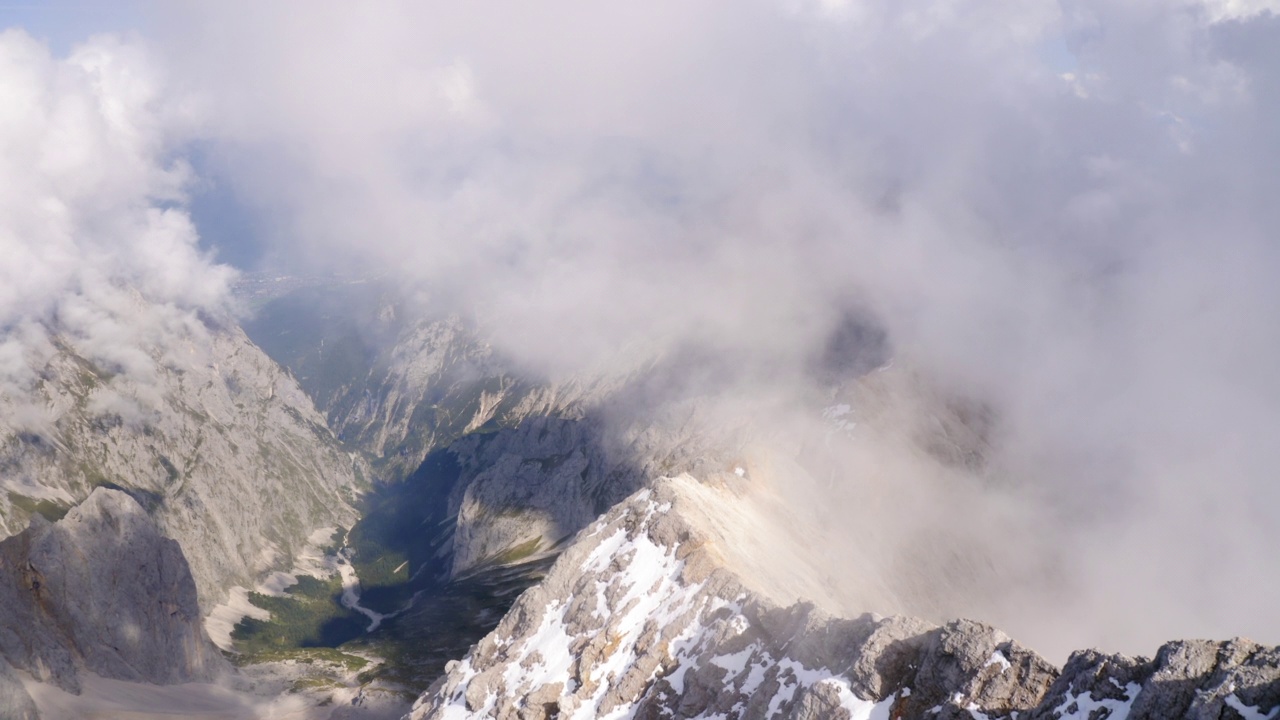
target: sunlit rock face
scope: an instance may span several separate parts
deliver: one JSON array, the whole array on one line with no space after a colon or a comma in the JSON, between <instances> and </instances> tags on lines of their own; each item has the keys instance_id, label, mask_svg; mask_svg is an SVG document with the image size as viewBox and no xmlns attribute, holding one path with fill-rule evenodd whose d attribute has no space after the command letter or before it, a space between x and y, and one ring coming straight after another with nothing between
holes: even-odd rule
<instances>
[{"instance_id":1,"label":"sunlit rock face","mask_svg":"<svg viewBox=\"0 0 1280 720\"><path fill-rule=\"evenodd\" d=\"M55 518L102 486L122 489L134 497L154 519L164 535L177 540L189 562L203 608L218 604L232 585L252 586L267 569L287 569L310 533L318 527L350 524L356 515L351 506L356 478L353 457L340 449L321 416L290 375L267 357L234 325L152 304L136 294L128 305L116 308L98 326L114 328L111 342L64 329L53 319L28 331L39 337L25 344L24 377L0 387L0 509L0 536L21 532L35 513Z\"/></svg>"},{"instance_id":2,"label":"sunlit rock face","mask_svg":"<svg viewBox=\"0 0 1280 720\"><path fill-rule=\"evenodd\" d=\"M80 674L88 671L107 678L164 684L212 680L227 667L203 630L195 584L178 543L162 536L158 527L136 501L121 491L100 488L55 524L36 515L29 529L0 543L0 606L6 621L0 631L0 652L12 666L71 691L78 691Z\"/></svg>"},{"instance_id":3,"label":"sunlit rock face","mask_svg":"<svg viewBox=\"0 0 1280 720\"><path fill-rule=\"evenodd\" d=\"M1101 718L1268 718L1280 704L1280 649L1261 647L1247 641L1169 643L1151 660L1077 652L1062 671L1003 633L984 624L960 620L940 626L908 617L837 618L807 602L785 602L803 590L785 567L773 568L774 578L740 575L749 559L728 543L736 539L731 524L740 493L721 478L708 485L687 476L664 480L636 494L584 530L565 551L542 584L527 592L498 626L417 702L411 718L741 718L848 719Z\"/></svg>"}]
</instances>

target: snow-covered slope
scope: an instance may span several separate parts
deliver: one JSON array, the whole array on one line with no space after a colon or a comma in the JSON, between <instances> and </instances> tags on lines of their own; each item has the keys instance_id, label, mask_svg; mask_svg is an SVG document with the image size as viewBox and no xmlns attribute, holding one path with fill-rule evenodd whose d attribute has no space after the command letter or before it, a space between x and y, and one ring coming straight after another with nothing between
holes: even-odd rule
<instances>
[{"instance_id":1,"label":"snow-covered slope","mask_svg":"<svg viewBox=\"0 0 1280 720\"><path fill-rule=\"evenodd\" d=\"M757 563L750 578L739 574L748 553L725 545L735 539L711 518L731 516L743 493L728 476L702 483L683 476L664 480L636 494L583 531L561 556L543 583L525 593L502 622L418 701L411 716L414 720L456 718L841 718L862 720L1024 718L1211 718L1270 717L1280 712L1280 649L1260 647L1247 641L1170 643L1152 660L1105 656L1089 651L1075 654L1063 672L992 627L961 620L941 626L906 617L839 619L806 602L778 602L804 588L788 587L785 565L770 580L767 566Z\"/></svg>"}]
</instances>

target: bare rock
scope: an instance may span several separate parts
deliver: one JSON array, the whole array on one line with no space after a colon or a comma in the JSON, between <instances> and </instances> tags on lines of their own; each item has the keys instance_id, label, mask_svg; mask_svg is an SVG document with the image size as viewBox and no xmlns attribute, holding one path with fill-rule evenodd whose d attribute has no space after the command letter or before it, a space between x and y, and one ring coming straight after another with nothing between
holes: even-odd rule
<instances>
[{"instance_id":1,"label":"bare rock","mask_svg":"<svg viewBox=\"0 0 1280 720\"><path fill-rule=\"evenodd\" d=\"M499 625L415 704L412 720L468 717L537 719L594 717L788 719L892 717L896 720L1102 720L1106 718L1232 720L1274 717L1280 709L1280 651L1243 640L1173 642L1162 647L1154 660L1078 652L1062 671L995 628L965 619L938 626L911 617L835 617L809 601L786 603L737 572L725 539L737 537L715 523L733 515L734 494L684 476L662 480L626 500L578 534L541 584L526 592Z\"/></svg>"},{"instance_id":2,"label":"bare rock","mask_svg":"<svg viewBox=\"0 0 1280 720\"><path fill-rule=\"evenodd\" d=\"M123 492L99 488L55 525L39 518L27 530L0 543L0 602L5 622L0 634L0 651L11 665L73 692L79 691L79 672L89 671L108 678L163 684L212 680L227 667L203 630L194 580L177 542L162 536L155 523L135 500Z\"/></svg>"},{"instance_id":3,"label":"bare rock","mask_svg":"<svg viewBox=\"0 0 1280 720\"><path fill-rule=\"evenodd\" d=\"M320 527L349 524L357 517L351 504L359 462L342 449L296 381L248 340L234 324L171 322L164 309L137 296L133 305L117 308L113 321L123 328L163 327L137 336L128 349L136 367L125 368L96 352L96 346L53 324L46 328L48 346L46 355L27 359L39 380L24 388L9 385L0 394L0 490L0 538L19 533L37 513L55 518L82 501L98 486L125 490L147 509L163 532L181 544L206 611L224 600L231 585L253 586L267 571L290 568L310 533Z\"/></svg>"}]
</instances>

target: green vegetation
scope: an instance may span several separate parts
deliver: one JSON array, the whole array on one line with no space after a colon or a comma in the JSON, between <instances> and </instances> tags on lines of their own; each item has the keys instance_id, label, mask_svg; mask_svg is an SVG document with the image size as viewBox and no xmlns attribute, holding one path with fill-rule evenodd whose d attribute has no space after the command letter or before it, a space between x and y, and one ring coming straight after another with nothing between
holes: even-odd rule
<instances>
[{"instance_id":1,"label":"green vegetation","mask_svg":"<svg viewBox=\"0 0 1280 720\"><path fill-rule=\"evenodd\" d=\"M436 451L431 454L411 477L403 482L381 486L363 498L362 519L351 529L347 542L353 551L352 563L361 581L363 605L379 612L390 613L399 610L417 593L435 586L448 571L447 558L440 552L452 535L454 524L448 513L448 498L462 472L454 455L446 451Z\"/></svg>"},{"instance_id":2,"label":"green vegetation","mask_svg":"<svg viewBox=\"0 0 1280 720\"><path fill-rule=\"evenodd\" d=\"M521 592L541 578L551 561L548 557L516 565L543 549L536 539L492 557L480 571L457 581L448 581L449 555L443 551L453 532L448 499L462 473L455 457L447 451L436 451L404 482L379 486L362 498L362 518L345 536L362 588L361 604L382 613L404 611L387 619L373 633L366 633L368 618L341 606L341 581L337 576L323 581L304 576L280 598L251 593L250 602L273 613L270 621L242 620L233 632L238 664L304 658L333 663L346 660L362 684L376 680L400 684L411 693L421 692L442 672L447 661L463 657L472 644L494 628ZM306 689L323 688L328 681L318 675L303 682ZM351 652L378 656L386 661L371 667ZM344 543L342 530L332 536L333 552Z\"/></svg>"},{"instance_id":3,"label":"green vegetation","mask_svg":"<svg viewBox=\"0 0 1280 720\"><path fill-rule=\"evenodd\" d=\"M61 505L48 499L36 499L10 492L9 497L10 504L24 511L29 515L40 515L52 522L60 520L69 512L70 507Z\"/></svg>"},{"instance_id":4,"label":"green vegetation","mask_svg":"<svg viewBox=\"0 0 1280 720\"><path fill-rule=\"evenodd\" d=\"M300 648L334 648L363 634L368 622L364 616L342 606L340 600L342 593L341 579L336 576L323 580L303 575L281 598L251 592L249 598L254 605L269 611L272 617L266 621L244 618L236 626L232 634L236 649L248 657L260 657L265 653Z\"/></svg>"},{"instance_id":5,"label":"green vegetation","mask_svg":"<svg viewBox=\"0 0 1280 720\"><path fill-rule=\"evenodd\" d=\"M291 661L307 664L325 665L351 672L360 672L371 664L364 658L332 648L320 647L309 647L307 648L293 648L265 649L250 653L229 654L229 658L237 665L242 666L265 662Z\"/></svg>"},{"instance_id":6,"label":"green vegetation","mask_svg":"<svg viewBox=\"0 0 1280 720\"><path fill-rule=\"evenodd\" d=\"M435 584L418 596L413 606L400 615L385 621L377 631L351 643L352 647L364 647L384 658L386 662L360 673L360 682L379 680L400 684L416 691L423 690L442 673L446 663L463 657L474 643L494 629L520 593L541 579L552 562L548 557L522 565L510 567L490 567L464 579Z\"/></svg>"},{"instance_id":7,"label":"green vegetation","mask_svg":"<svg viewBox=\"0 0 1280 720\"><path fill-rule=\"evenodd\" d=\"M336 689L344 686L342 683L332 678L321 676L312 676L299 679L292 683L288 692L295 693L311 690Z\"/></svg>"}]
</instances>

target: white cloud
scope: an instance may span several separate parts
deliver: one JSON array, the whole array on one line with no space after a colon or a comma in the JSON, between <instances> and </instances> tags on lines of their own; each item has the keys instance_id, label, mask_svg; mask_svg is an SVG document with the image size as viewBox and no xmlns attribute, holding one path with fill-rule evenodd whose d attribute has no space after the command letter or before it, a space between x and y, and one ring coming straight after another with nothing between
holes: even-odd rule
<instances>
[{"instance_id":1,"label":"white cloud","mask_svg":"<svg viewBox=\"0 0 1280 720\"><path fill-rule=\"evenodd\" d=\"M1199 0L1208 12L1210 18L1215 22L1235 20L1246 20L1263 14L1280 14L1280 1L1274 0Z\"/></svg>"},{"instance_id":2,"label":"white cloud","mask_svg":"<svg viewBox=\"0 0 1280 720\"><path fill-rule=\"evenodd\" d=\"M20 384L38 370L47 353L40 350L41 325L81 343L94 358L131 372L148 373L153 363L138 334L147 303L173 307L174 312L224 308L231 269L214 265L198 250L196 231L181 205L192 172L175 153L197 127L191 106L167 91L153 61L138 45L103 36L85 42L64 59L53 57L45 46L15 29L0 34L0 237L0 327L5 327L3 380Z\"/></svg>"},{"instance_id":3,"label":"white cloud","mask_svg":"<svg viewBox=\"0 0 1280 720\"><path fill-rule=\"evenodd\" d=\"M426 283L438 303L480 309L501 345L531 363L565 369L623 346L671 339L713 346L743 366L790 367L771 381L783 383L822 340L851 296L871 305L888 325L896 346L946 382L987 395L1000 406L1010 427L1001 467L1057 514L1046 530L1071 558L1082 604L1057 610L1101 641L1150 642L1163 635L1251 633L1280 641L1280 626L1242 600L1204 600L1169 569L1185 558L1200 559L1201 588L1251 585L1257 595L1280 601L1280 584L1256 581L1265 526L1202 510L1207 496L1276 500L1265 428L1280 426L1271 361L1280 360L1274 285L1278 143L1270 116L1279 68L1223 39L1227 18L1280 42L1263 5L1132 0L997 3L963 0L909 3L865 0L845 3L655 3L636 9L561 2L450 10L408 3L353 10L348 3L316 3L305 16L253 3L190 8L170 18L171 61L213 100L213 131L233 157L227 171L292 222L291 253L390 270ZM1138 594L1160 604L1141 627L1118 626L1108 607ZM1212 563L1187 527L1234 525L1217 539L1238 562ZM1068 77L1045 59L1045 48L1061 46L1073 57ZM1146 563L1161 570L1118 578L1113 570ZM439 88L405 95L406 76ZM1043 612L1055 600L1010 594ZM1080 522L1080 496L1103 509ZM485 122L461 121L479 107Z\"/></svg>"},{"instance_id":4,"label":"white cloud","mask_svg":"<svg viewBox=\"0 0 1280 720\"><path fill-rule=\"evenodd\" d=\"M1267 578L1269 520L1251 509L1276 505L1274 429L1280 426L1278 265L1280 140L1273 121L1280 104L1280 29L1271 4L1190 0L722 2L621 5L563 2L448 8L419 3L310 3L306 12L256 1L156 6L166 69L203 98L199 105L157 103L156 77L134 67L118 42L56 62L21 35L5 35L0 110L7 193L0 227L7 256L0 309L23 308L77 282L127 278L149 294L176 302L212 303L225 280L192 250L192 230L181 212L157 201L179 195L187 172L164 152L196 106L224 164L218 169L281 221L280 254L333 266L383 269L428 286L438 306L477 309L504 348L530 364L565 371L631 344L698 343L754 369L785 393L853 298L887 323L896 348L951 386L990 397L1006 420L999 469L1050 517L1040 527L1075 587L1071 594L1007 590L1013 604L1037 609L1039 621L1001 610L1042 639L1066 622L1083 637L1146 652L1160 636L1249 634L1280 642L1273 611L1280 583ZM1137 624L1123 608L1141 596L1151 611ZM1071 60L1066 69L1046 59L1050 48ZM111 346L111 324L96 321L103 343Z\"/></svg>"}]
</instances>

